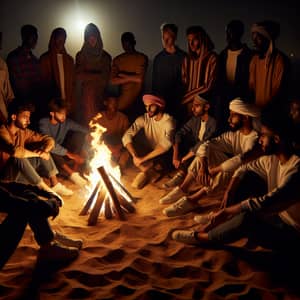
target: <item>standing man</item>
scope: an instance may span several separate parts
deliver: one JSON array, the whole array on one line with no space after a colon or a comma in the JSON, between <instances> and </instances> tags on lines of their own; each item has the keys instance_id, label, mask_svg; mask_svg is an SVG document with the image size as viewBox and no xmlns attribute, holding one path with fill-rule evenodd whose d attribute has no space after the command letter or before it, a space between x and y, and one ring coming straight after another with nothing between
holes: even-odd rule
<instances>
[{"instance_id":1,"label":"standing man","mask_svg":"<svg viewBox=\"0 0 300 300\"><path fill-rule=\"evenodd\" d=\"M64 28L57 27L52 31L48 47L48 51L41 55L40 60L43 84L45 87L45 104L44 106L47 110L47 105L52 98L56 97L61 98L67 102L71 113L75 113L75 101L74 97L75 87L75 69L73 57L68 54L65 48L65 43L67 38L67 34ZM47 114L47 111L43 112ZM45 118L45 115L41 116Z\"/></svg>"},{"instance_id":2,"label":"standing man","mask_svg":"<svg viewBox=\"0 0 300 300\"><path fill-rule=\"evenodd\" d=\"M42 85L40 64L38 58L31 52L36 46L38 39L38 31L36 27L28 24L21 27L21 31L22 45L17 48L9 53L7 57L7 64L9 72L11 84L15 95L17 99L24 100L33 103L35 100L38 104L41 96L41 89Z\"/></svg>"},{"instance_id":3,"label":"standing man","mask_svg":"<svg viewBox=\"0 0 300 300\"><path fill-rule=\"evenodd\" d=\"M148 58L144 53L139 52L135 49L136 41L134 34L131 32L124 32L121 37L121 41L124 52L113 59L112 64L111 84L120 86L120 94L118 98L118 103L119 109L127 115L132 122L136 117L136 112L138 104L138 99L141 95L142 90L148 65Z\"/></svg>"},{"instance_id":4,"label":"standing man","mask_svg":"<svg viewBox=\"0 0 300 300\"><path fill-rule=\"evenodd\" d=\"M139 189L143 188L147 182L151 179L151 175L153 176L152 180L154 180L157 175L156 168L155 170L156 165L164 165L167 159L171 158L168 152L172 147L173 137L176 125L175 121L171 116L164 112L165 105L165 101L161 98L157 96L149 94L143 95L143 101L147 112L143 115L137 118L135 121L125 133L122 139L123 144L132 156L134 164L140 171L140 172L133 181L132 186ZM133 139L142 128L144 130L145 140L144 151L140 151L142 145L137 146Z\"/></svg>"},{"instance_id":5,"label":"standing man","mask_svg":"<svg viewBox=\"0 0 300 300\"><path fill-rule=\"evenodd\" d=\"M183 61L186 55L186 53L177 46L176 43L178 28L175 24L166 23L161 25L161 32L162 44L164 49L156 55L153 62L152 79L152 90L154 94L162 96L166 102L166 112L172 114L178 122L178 126L182 121L181 101L184 94L184 87L181 74Z\"/></svg>"},{"instance_id":6,"label":"standing man","mask_svg":"<svg viewBox=\"0 0 300 300\"><path fill-rule=\"evenodd\" d=\"M226 40L227 44L226 48L222 50L219 56L218 87L218 103L216 109L216 114L218 121L219 134L229 129L227 120L229 116L229 102L236 97L240 97L247 100L246 98L249 94L249 65L253 54L246 44L241 42L244 32L244 25L242 21L238 20L231 20L226 27Z\"/></svg>"},{"instance_id":7,"label":"standing man","mask_svg":"<svg viewBox=\"0 0 300 300\"><path fill-rule=\"evenodd\" d=\"M188 56L184 59L182 71L182 79L186 87L186 92L182 100L182 104L186 106L187 114L191 114L192 101L195 95L199 95L209 101L212 109L214 112L213 97L213 91L215 87L217 76L217 55L214 51L214 45L211 39L205 30L200 26L192 26L187 28L186 33L188 44Z\"/></svg>"},{"instance_id":8,"label":"standing man","mask_svg":"<svg viewBox=\"0 0 300 300\"><path fill-rule=\"evenodd\" d=\"M286 99L287 93L287 86L289 79L289 61L285 54L278 50L275 45L275 41L278 37L280 33L280 26L277 22L271 21L262 21L253 25L251 29L252 38L255 50L257 52L253 57L250 64L250 71L249 86L254 102L258 107L263 108L272 103L280 106L280 108L287 108L287 103L283 103L283 100Z\"/></svg>"}]
</instances>

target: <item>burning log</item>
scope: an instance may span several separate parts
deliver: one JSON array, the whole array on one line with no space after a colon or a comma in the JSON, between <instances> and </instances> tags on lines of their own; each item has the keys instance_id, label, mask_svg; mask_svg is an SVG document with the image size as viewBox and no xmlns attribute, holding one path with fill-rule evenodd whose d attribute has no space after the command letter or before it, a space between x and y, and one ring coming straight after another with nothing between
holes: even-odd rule
<instances>
[{"instance_id":1,"label":"burning log","mask_svg":"<svg viewBox=\"0 0 300 300\"><path fill-rule=\"evenodd\" d=\"M98 170L102 178L103 182L106 187L108 192L110 195L117 213L120 220L125 220L125 217L120 205L118 197L112 184L103 166L102 166L98 168Z\"/></svg>"},{"instance_id":2,"label":"burning log","mask_svg":"<svg viewBox=\"0 0 300 300\"><path fill-rule=\"evenodd\" d=\"M82 216L87 214L94 201L95 198L97 197L101 190L100 189L101 184L99 180L95 187L93 191L85 205L79 215Z\"/></svg>"},{"instance_id":3,"label":"burning log","mask_svg":"<svg viewBox=\"0 0 300 300\"><path fill-rule=\"evenodd\" d=\"M97 169L101 177L92 192L89 198L80 213L80 215L87 215L91 207L92 207L88 221L88 225L95 225L98 219L99 213L107 219L110 219L116 214L120 220L125 220L124 211L130 213L135 212L135 209L131 202L133 198L127 190L123 187L121 183L110 174L107 173L103 166L102 166ZM116 190L113 183L117 186ZM111 178L113 180L112 184ZM94 202L94 206L92 206Z\"/></svg>"}]
</instances>

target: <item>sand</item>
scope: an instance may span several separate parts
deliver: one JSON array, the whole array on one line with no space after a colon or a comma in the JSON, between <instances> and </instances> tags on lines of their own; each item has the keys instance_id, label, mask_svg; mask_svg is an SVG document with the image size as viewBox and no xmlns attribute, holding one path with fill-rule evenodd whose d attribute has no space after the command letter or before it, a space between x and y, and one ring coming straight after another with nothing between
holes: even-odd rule
<instances>
[{"instance_id":1,"label":"sand","mask_svg":"<svg viewBox=\"0 0 300 300\"><path fill-rule=\"evenodd\" d=\"M166 178L155 184L150 184L141 190L134 190L129 186L137 171L132 167L123 175L122 180L124 184L136 199L136 213L126 214L126 221L120 221L116 217L110 220L99 218L95 226L87 226L88 216L78 216L85 202L82 191L78 190L71 182L63 181L76 192L73 197L65 197L65 204L57 218L51 222L53 228L71 237L84 239L84 245L77 260L65 266L55 266L42 267L35 264L38 247L29 228L27 228L21 243L11 258L0 272L0 299L127 299L149 300L194 299L214 300L223 299L245 299L254 300L259 299L276 300L300 299L299 279L299 262L294 259L277 255L266 249L257 246L245 248L246 240L241 240L225 248L210 249L197 246L185 245L174 241L169 237L172 230L182 228L197 228L193 221L194 212L182 217L168 218L162 214L163 206L158 203L159 198L166 192L159 187ZM217 204L216 199L203 199L201 212L207 211ZM291 275L294 270L296 275Z\"/></svg>"}]
</instances>

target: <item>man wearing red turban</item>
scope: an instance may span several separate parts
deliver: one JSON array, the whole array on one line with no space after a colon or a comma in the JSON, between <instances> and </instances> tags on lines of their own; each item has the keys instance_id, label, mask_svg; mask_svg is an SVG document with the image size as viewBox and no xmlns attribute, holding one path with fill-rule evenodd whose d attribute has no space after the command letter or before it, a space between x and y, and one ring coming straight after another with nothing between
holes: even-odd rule
<instances>
[{"instance_id":1,"label":"man wearing red turban","mask_svg":"<svg viewBox=\"0 0 300 300\"><path fill-rule=\"evenodd\" d=\"M125 133L122 139L123 144L132 156L134 164L140 171L134 180L132 186L139 189L143 188L151 179L153 180L157 177L156 166L161 162L166 160L167 153L168 153L172 146L173 138L176 125L175 120L168 114L164 112L165 102L163 98L150 94L143 95L143 102L146 109L146 113L135 120L135 121ZM142 150L141 143L135 143L133 139L142 128L144 132L145 149Z\"/></svg>"}]
</instances>

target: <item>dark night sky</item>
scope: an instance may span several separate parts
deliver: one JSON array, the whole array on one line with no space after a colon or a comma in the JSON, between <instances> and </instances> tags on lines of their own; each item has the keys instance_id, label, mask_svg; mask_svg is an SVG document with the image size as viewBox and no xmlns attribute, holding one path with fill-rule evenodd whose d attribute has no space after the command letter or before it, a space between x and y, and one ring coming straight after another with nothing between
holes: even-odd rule
<instances>
[{"instance_id":1,"label":"dark night sky","mask_svg":"<svg viewBox=\"0 0 300 300\"><path fill-rule=\"evenodd\" d=\"M225 38L224 31L226 23L234 18L239 18L245 23L246 31L243 39L251 46L249 30L252 23L266 19L271 19L281 22L281 35L277 42L278 47L289 55L293 53L293 60L300 60L300 38L299 23L295 0L280 1L276 0L256 0L252 1L216 0L201 1L189 0L154 0L150 1L142 0L88 0L84 1L74 0L26 0L22 1L10 0L0 0L0 30L3 36L1 55L5 59L8 52L20 44L20 36L19 31L21 26L26 23L31 23L39 29L39 39L38 44L34 52L38 56L46 51L50 34L55 27L64 27L67 31L68 36L66 47L69 53L74 56L81 47L82 43L84 25L93 21L101 30L105 48L113 57L121 52L120 36L123 31L131 31L135 33L137 41L137 49L147 54L150 60L161 48L161 44L159 27L162 22L175 22L179 27L178 45L186 50L186 45L184 32L187 26L196 24L201 25L205 28L215 43L216 51L219 52L225 45ZM79 26L80 22L83 27Z\"/></svg>"}]
</instances>

